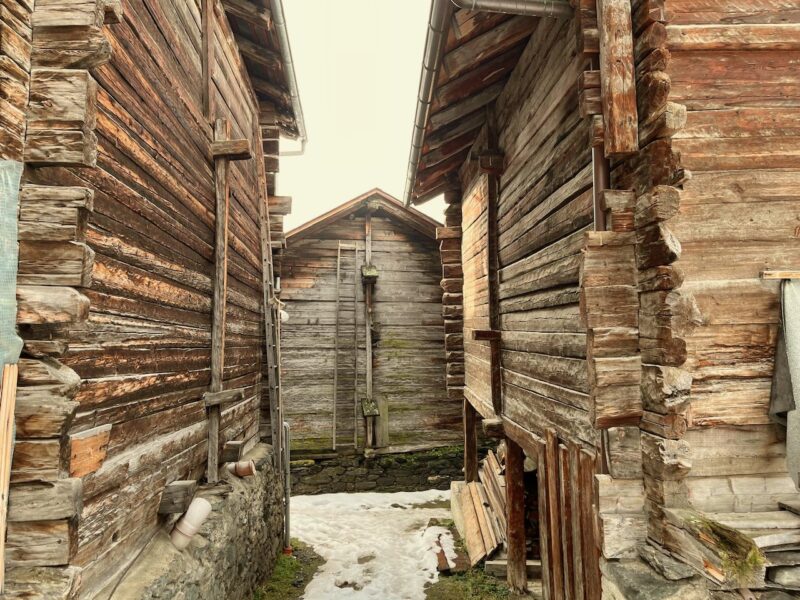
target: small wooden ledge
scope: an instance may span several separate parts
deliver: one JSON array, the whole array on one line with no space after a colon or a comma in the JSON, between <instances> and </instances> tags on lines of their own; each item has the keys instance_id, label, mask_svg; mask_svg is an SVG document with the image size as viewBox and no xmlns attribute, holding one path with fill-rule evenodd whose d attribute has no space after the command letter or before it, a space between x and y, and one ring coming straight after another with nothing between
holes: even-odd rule
<instances>
[{"instance_id":1,"label":"small wooden ledge","mask_svg":"<svg viewBox=\"0 0 800 600\"><path fill-rule=\"evenodd\" d=\"M502 419L500 418L494 418L492 419L486 419L482 420L482 427L484 435L489 438L500 439L505 436L505 432Z\"/></svg>"},{"instance_id":2,"label":"small wooden ledge","mask_svg":"<svg viewBox=\"0 0 800 600\"><path fill-rule=\"evenodd\" d=\"M475 341L499 341L501 338L501 332L496 330L472 330L472 339Z\"/></svg>"},{"instance_id":3,"label":"small wooden ledge","mask_svg":"<svg viewBox=\"0 0 800 600\"><path fill-rule=\"evenodd\" d=\"M181 514L186 511L194 496L198 483L194 480L179 480L168 484L163 490L158 511L159 514Z\"/></svg>"},{"instance_id":4,"label":"small wooden ledge","mask_svg":"<svg viewBox=\"0 0 800 600\"><path fill-rule=\"evenodd\" d=\"M761 273L761 278L765 280L773 280L796 279L800 279L800 270L766 270Z\"/></svg>"},{"instance_id":5,"label":"small wooden ledge","mask_svg":"<svg viewBox=\"0 0 800 600\"><path fill-rule=\"evenodd\" d=\"M234 389L217 392L205 392L203 395L203 399L206 407L217 406L242 401L244 398L244 388L237 388L239 389Z\"/></svg>"},{"instance_id":6,"label":"small wooden ledge","mask_svg":"<svg viewBox=\"0 0 800 600\"><path fill-rule=\"evenodd\" d=\"M248 139L239 139L237 140L221 140L212 142L211 147L212 155L214 159L241 160L247 160L252 158L252 153Z\"/></svg>"}]
</instances>

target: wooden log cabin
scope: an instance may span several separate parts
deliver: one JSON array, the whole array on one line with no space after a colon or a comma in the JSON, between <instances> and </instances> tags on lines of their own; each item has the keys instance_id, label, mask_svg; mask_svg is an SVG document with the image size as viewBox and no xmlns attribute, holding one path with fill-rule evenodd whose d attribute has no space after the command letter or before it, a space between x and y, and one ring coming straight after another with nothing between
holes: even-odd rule
<instances>
[{"instance_id":1,"label":"wooden log cabin","mask_svg":"<svg viewBox=\"0 0 800 600\"><path fill-rule=\"evenodd\" d=\"M299 455L347 454L368 452L391 453L428 450L461 443L461 398L449 399L446 388L445 349L442 309L443 297L436 234L439 223L378 189L362 194L288 233L281 278L281 299L289 316L281 331L284 411L292 430L292 449Z\"/></svg>"},{"instance_id":2,"label":"wooden log cabin","mask_svg":"<svg viewBox=\"0 0 800 600\"><path fill-rule=\"evenodd\" d=\"M243 451L262 438L273 441L276 459L280 454L280 407L277 394L270 215L286 215L290 200L274 198L280 137L306 137L280 2L229 0L0 0L0 165L24 165L19 197L18 332L24 341L16 392L16 423L5 556L7 597L46 598L104 598L164 521L158 514L163 489L174 480L217 480L223 447Z\"/></svg>"},{"instance_id":3,"label":"wooden log cabin","mask_svg":"<svg viewBox=\"0 0 800 600\"><path fill-rule=\"evenodd\" d=\"M463 335L464 384L450 387L463 393L467 481L479 479L474 440L476 421L500 422L505 439L509 582L524 589L526 540L524 496L539 498L537 545L545 598L703 598L713 590L749 589L794 594L799 589L797 491L787 468L787 427L771 420L769 410L781 309L780 280L800 275L800 129L800 14L795 3L766 0L598 0L499 2L433 0L405 201L415 206L443 193L448 206L440 244L448 289L463 291L463 305L446 317L445 329ZM522 453L536 466L536 484L524 490ZM641 566L655 587L646 587L638 570ZM684 567L668 574L666 562Z\"/></svg>"}]
</instances>

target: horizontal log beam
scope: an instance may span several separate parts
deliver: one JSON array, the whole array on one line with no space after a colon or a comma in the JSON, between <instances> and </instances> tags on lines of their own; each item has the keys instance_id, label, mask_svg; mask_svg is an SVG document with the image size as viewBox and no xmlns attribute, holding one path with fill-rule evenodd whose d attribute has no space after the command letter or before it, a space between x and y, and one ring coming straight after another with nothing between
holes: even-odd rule
<instances>
[{"instance_id":1,"label":"horizontal log beam","mask_svg":"<svg viewBox=\"0 0 800 600\"><path fill-rule=\"evenodd\" d=\"M205 392L203 395L203 399L206 407L216 406L238 402L243 400L245 396L245 391L242 387L237 389L234 389L217 392Z\"/></svg>"},{"instance_id":2,"label":"horizontal log beam","mask_svg":"<svg viewBox=\"0 0 800 600\"><path fill-rule=\"evenodd\" d=\"M247 160L252 158L252 152L248 139L238 139L236 140L214 141L211 146L212 156L216 159L225 159L234 161L241 160Z\"/></svg>"}]
</instances>

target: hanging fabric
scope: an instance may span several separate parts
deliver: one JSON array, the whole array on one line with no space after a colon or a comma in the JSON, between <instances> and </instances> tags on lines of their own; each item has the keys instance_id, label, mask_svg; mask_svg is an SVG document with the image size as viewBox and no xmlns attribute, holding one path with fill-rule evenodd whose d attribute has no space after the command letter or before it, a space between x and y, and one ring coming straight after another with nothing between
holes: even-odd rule
<instances>
[{"instance_id":1,"label":"hanging fabric","mask_svg":"<svg viewBox=\"0 0 800 600\"><path fill-rule=\"evenodd\" d=\"M800 397L800 280L784 280L781 285L781 296L782 317L778 333L770 407L770 416L773 420L786 426L787 466L796 486L800 489L800 415L796 409L796 399Z\"/></svg>"}]
</instances>

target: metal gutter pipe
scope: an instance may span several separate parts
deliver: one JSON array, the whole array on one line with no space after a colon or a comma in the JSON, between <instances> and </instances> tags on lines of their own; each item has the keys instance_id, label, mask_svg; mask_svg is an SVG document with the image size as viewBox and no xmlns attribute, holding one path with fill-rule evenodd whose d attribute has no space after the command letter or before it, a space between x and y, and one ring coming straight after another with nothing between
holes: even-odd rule
<instances>
[{"instance_id":1,"label":"metal gutter pipe","mask_svg":"<svg viewBox=\"0 0 800 600\"><path fill-rule=\"evenodd\" d=\"M451 0L432 0L428 29L421 73L417 107L411 145L404 199L406 207L411 205L414 184L417 174L419 161L422 151L425 130L428 121L433 95L436 77L442 62L443 49L446 38L446 28L453 6L469 10L521 15L559 18L572 16L573 10L566 0Z\"/></svg>"},{"instance_id":2,"label":"metal gutter pipe","mask_svg":"<svg viewBox=\"0 0 800 600\"><path fill-rule=\"evenodd\" d=\"M289 88L290 97L298 129L298 138L301 142L301 149L297 151L281 152L280 156L296 156L304 154L307 142L307 134L302 105L299 92L299 88L296 77L291 47L284 12L282 0L269 0L273 23L277 32L281 53L282 64Z\"/></svg>"},{"instance_id":3,"label":"metal gutter pipe","mask_svg":"<svg viewBox=\"0 0 800 600\"><path fill-rule=\"evenodd\" d=\"M563 0L451 0L457 7L468 10L542 17L567 18L572 16L573 10L569 3Z\"/></svg>"},{"instance_id":4,"label":"metal gutter pipe","mask_svg":"<svg viewBox=\"0 0 800 600\"><path fill-rule=\"evenodd\" d=\"M414 125L404 197L406 207L411 204L412 192L417 173L417 166L421 155L425 129L429 116L436 76L441 65L446 35L446 28L447 22L452 12L452 4L447 0L432 0L425 47L422 65Z\"/></svg>"}]
</instances>

